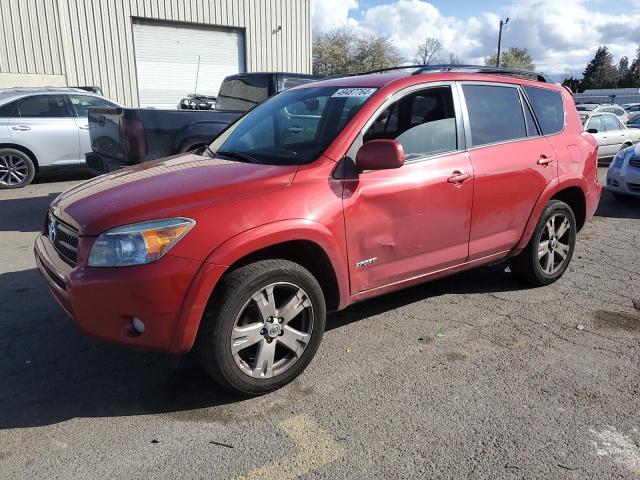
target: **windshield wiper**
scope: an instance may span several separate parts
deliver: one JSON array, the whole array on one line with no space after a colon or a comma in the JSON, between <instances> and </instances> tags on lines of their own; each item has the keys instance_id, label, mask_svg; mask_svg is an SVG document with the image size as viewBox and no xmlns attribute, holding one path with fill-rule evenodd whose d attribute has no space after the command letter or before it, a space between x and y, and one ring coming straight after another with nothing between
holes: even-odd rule
<instances>
[{"instance_id":1,"label":"windshield wiper","mask_svg":"<svg viewBox=\"0 0 640 480\"><path fill-rule=\"evenodd\" d=\"M215 156L214 152L210 149L209 145L206 145L204 151L204 153L207 153L211 158L215 158Z\"/></svg>"},{"instance_id":2,"label":"windshield wiper","mask_svg":"<svg viewBox=\"0 0 640 480\"><path fill-rule=\"evenodd\" d=\"M251 163L260 164L261 162L255 158L249 155L242 152L236 151L222 151L218 150L216 153L219 155L221 155Z\"/></svg>"}]
</instances>

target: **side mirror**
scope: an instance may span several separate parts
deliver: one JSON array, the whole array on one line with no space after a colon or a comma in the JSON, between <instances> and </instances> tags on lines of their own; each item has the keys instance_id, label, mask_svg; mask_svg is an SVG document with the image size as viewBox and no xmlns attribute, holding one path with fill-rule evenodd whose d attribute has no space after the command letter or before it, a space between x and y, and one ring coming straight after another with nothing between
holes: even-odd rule
<instances>
[{"instance_id":1,"label":"side mirror","mask_svg":"<svg viewBox=\"0 0 640 480\"><path fill-rule=\"evenodd\" d=\"M598 129L593 128L589 128L588 130L587 128L587 133L593 134L597 134L598 133Z\"/></svg>"},{"instance_id":2,"label":"side mirror","mask_svg":"<svg viewBox=\"0 0 640 480\"><path fill-rule=\"evenodd\" d=\"M356 167L358 171L394 169L399 168L404 164L405 158L403 147L400 143L394 140L386 139L374 140L365 143L358 151L356 157Z\"/></svg>"}]
</instances>

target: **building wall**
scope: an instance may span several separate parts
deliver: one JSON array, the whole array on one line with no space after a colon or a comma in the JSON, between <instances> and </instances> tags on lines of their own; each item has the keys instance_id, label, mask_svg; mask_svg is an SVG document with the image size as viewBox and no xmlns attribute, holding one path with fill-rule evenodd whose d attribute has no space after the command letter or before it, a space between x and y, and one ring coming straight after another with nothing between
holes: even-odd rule
<instances>
[{"instance_id":1,"label":"building wall","mask_svg":"<svg viewBox=\"0 0 640 480\"><path fill-rule=\"evenodd\" d=\"M285 71L311 73L311 49L310 0L0 0L0 88L11 86L72 85L96 85L102 88L106 96L127 105L139 105L133 40L132 17L239 28L244 30L247 71Z\"/></svg>"}]
</instances>

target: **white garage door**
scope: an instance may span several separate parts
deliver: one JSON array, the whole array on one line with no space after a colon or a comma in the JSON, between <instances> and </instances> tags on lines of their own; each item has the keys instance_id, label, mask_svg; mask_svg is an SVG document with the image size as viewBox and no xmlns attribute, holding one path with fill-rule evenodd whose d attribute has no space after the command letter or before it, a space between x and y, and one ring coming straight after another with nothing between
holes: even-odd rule
<instances>
[{"instance_id":1,"label":"white garage door","mask_svg":"<svg viewBox=\"0 0 640 480\"><path fill-rule=\"evenodd\" d=\"M133 27L138 86L140 105L144 107L175 108L181 99L187 95L195 92L197 83L197 94L216 95L222 81L225 76L245 71L243 37L241 31L235 30L172 24L157 24L135 23Z\"/></svg>"}]
</instances>

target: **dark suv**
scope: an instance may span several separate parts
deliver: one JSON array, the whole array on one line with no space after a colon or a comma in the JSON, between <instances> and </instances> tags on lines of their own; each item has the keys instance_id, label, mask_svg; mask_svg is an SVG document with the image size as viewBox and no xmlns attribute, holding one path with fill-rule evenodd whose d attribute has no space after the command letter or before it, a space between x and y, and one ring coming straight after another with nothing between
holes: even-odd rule
<instances>
[{"instance_id":1,"label":"dark suv","mask_svg":"<svg viewBox=\"0 0 640 480\"><path fill-rule=\"evenodd\" d=\"M512 272L533 285L549 285L563 274L572 258L577 233L596 210L602 188L596 179L597 147L593 137L583 130L570 92L537 74L480 67L432 67L330 79L288 90L263 103L226 129L201 155L188 153L95 178L64 193L52 203L44 230L35 243L36 260L54 295L84 331L97 337L131 346L182 354L195 347L205 368L225 387L253 395L281 387L302 372L319 348L327 313L359 301L484 264L510 260Z\"/></svg>"}]
</instances>

